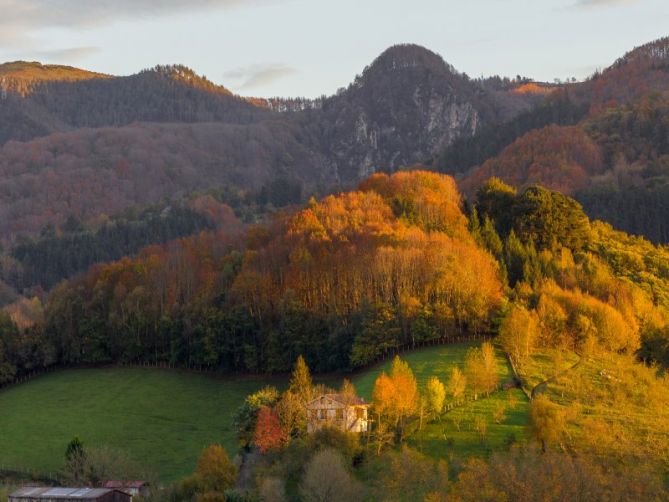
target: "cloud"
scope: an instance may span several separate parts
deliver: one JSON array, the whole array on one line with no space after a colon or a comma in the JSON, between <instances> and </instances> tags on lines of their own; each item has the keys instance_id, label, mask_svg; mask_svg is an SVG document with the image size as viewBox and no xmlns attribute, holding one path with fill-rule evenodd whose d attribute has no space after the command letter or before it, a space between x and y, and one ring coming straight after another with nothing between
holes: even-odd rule
<instances>
[{"instance_id":1,"label":"cloud","mask_svg":"<svg viewBox=\"0 0 669 502\"><path fill-rule=\"evenodd\" d=\"M54 61L66 63L71 63L79 61L97 53L101 52L102 49L98 47L86 46L88 47L75 47L42 51L30 52L31 58L25 58L27 59L36 58L43 61Z\"/></svg>"},{"instance_id":2,"label":"cloud","mask_svg":"<svg viewBox=\"0 0 669 502\"><path fill-rule=\"evenodd\" d=\"M623 5L636 3L640 0L578 0L575 5L578 7L603 7L619 5Z\"/></svg>"},{"instance_id":3,"label":"cloud","mask_svg":"<svg viewBox=\"0 0 669 502\"><path fill-rule=\"evenodd\" d=\"M296 68L281 64L258 64L227 71L223 76L226 81L238 82L233 86L240 90L251 90L263 87L273 83L281 79L297 73Z\"/></svg>"},{"instance_id":4,"label":"cloud","mask_svg":"<svg viewBox=\"0 0 669 502\"><path fill-rule=\"evenodd\" d=\"M0 0L0 44L5 45L36 44L32 34L40 30L51 28L79 29L107 25L122 20L142 18L147 19L175 14L195 12L212 9L228 9L274 3L286 0Z\"/></svg>"}]
</instances>

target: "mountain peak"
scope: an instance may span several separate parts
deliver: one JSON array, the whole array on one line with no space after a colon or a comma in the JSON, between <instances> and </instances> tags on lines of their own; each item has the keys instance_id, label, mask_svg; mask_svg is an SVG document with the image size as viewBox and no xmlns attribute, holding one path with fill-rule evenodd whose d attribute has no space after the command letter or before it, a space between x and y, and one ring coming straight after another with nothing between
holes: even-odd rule
<instances>
[{"instance_id":1,"label":"mountain peak","mask_svg":"<svg viewBox=\"0 0 669 502\"><path fill-rule=\"evenodd\" d=\"M440 55L416 44L400 44L392 46L387 49L370 65L369 70L398 70L414 68L422 68L440 72L457 73L454 68L446 63Z\"/></svg>"},{"instance_id":2,"label":"mountain peak","mask_svg":"<svg viewBox=\"0 0 669 502\"><path fill-rule=\"evenodd\" d=\"M152 75L188 85L198 89L204 90L220 94L232 95L232 92L223 86L218 85L209 80L204 76L199 75L193 70L185 65L177 64L171 65L157 65L150 69L143 70L139 75Z\"/></svg>"}]
</instances>

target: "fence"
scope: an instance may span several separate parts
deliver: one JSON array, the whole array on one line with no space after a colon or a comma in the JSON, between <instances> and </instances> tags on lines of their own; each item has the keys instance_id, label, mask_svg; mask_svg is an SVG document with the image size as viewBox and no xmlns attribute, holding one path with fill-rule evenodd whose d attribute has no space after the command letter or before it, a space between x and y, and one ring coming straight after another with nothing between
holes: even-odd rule
<instances>
[{"instance_id":1,"label":"fence","mask_svg":"<svg viewBox=\"0 0 669 502\"><path fill-rule=\"evenodd\" d=\"M27 373L22 374L11 381L10 382L0 383L0 390L2 390L24 383L42 375L53 372L68 368L68 365L55 364L50 366L33 370Z\"/></svg>"},{"instance_id":2,"label":"fence","mask_svg":"<svg viewBox=\"0 0 669 502\"><path fill-rule=\"evenodd\" d=\"M37 482L49 485L54 485L59 483L59 476L57 472L39 472L16 466L12 466L0 464L0 480L26 481Z\"/></svg>"},{"instance_id":3,"label":"fence","mask_svg":"<svg viewBox=\"0 0 669 502\"><path fill-rule=\"evenodd\" d=\"M112 363L89 363L67 364L60 363L37 369L21 375L10 382L0 383L0 391L29 381L48 373L69 369L106 368L122 367L178 370L219 375L231 375L239 376L241 373L225 372L214 366L191 364L179 364L163 361L149 361L135 360L135 361ZM459 335L451 337L443 337L436 339L404 344L387 350L373 361L355 369L355 373L367 370L397 355L421 348L432 346L450 345L469 341L488 340L494 337L491 333L483 334Z\"/></svg>"},{"instance_id":4,"label":"fence","mask_svg":"<svg viewBox=\"0 0 669 502\"><path fill-rule=\"evenodd\" d=\"M443 337L437 339L405 344L388 350L381 356L377 358L373 361L365 365L356 368L355 373L366 371L383 362L398 355L418 349L430 346L443 346L472 341L482 341L491 339L495 336L489 332L484 334L460 335L452 337Z\"/></svg>"}]
</instances>

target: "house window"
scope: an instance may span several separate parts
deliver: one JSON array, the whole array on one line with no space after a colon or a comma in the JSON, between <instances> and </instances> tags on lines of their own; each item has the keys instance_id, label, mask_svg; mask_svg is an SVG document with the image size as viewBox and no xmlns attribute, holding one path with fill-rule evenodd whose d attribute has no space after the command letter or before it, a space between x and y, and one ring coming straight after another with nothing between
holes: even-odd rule
<instances>
[{"instance_id":1,"label":"house window","mask_svg":"<svg viewBox=\"0 0 669 502\"><path fill-rule=\"evenodd\" d=\"M320 409L319 412L319 417L321 420L325 420L326 418L327 410L323 409Z\"/></svg>"},{"instance_id":2,"label":"house window","mask_svg":"<svg viewBox=\"0 0 669 502\"><path fill-rule=\"evenodd\" d=\"M364 417L364 409L360 408L356 408L356 418L359 419L363 419Z\"/></svg>"},{"instance_id":3,"label":"house window","mask_svg":"<svg viewBox=\"0 0 669 502\"><path fill-rule=\"evenodd\" d=\"M337 410L336 408L336 419L339 420L343 420L344 418L344 411L342 408L338 408Z\"/></svg>"}]
</instances>

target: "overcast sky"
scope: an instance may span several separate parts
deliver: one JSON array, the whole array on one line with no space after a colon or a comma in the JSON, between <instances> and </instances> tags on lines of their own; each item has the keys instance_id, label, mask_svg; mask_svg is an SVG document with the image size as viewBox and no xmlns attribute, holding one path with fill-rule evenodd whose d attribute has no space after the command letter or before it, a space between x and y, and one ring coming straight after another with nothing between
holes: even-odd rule
<instances>
[{"instance_id":1,"label":"overcast sky","mask_svg":"<svg viewBox=\"0 0 669 502\"><path fill-rule=\"evenodd\" d=\"M669 0L218 0L0 0L0 61L31 60L72 65L123 76L157 64L182 63L240 94L258 96L314 96L331 93L348 82L386 48L397 43L416 42L442 55L447 62L472 76L520 74L541 80L571 77L583 78L635 46L669 34Z\"/></svg>"}]
</instances>

